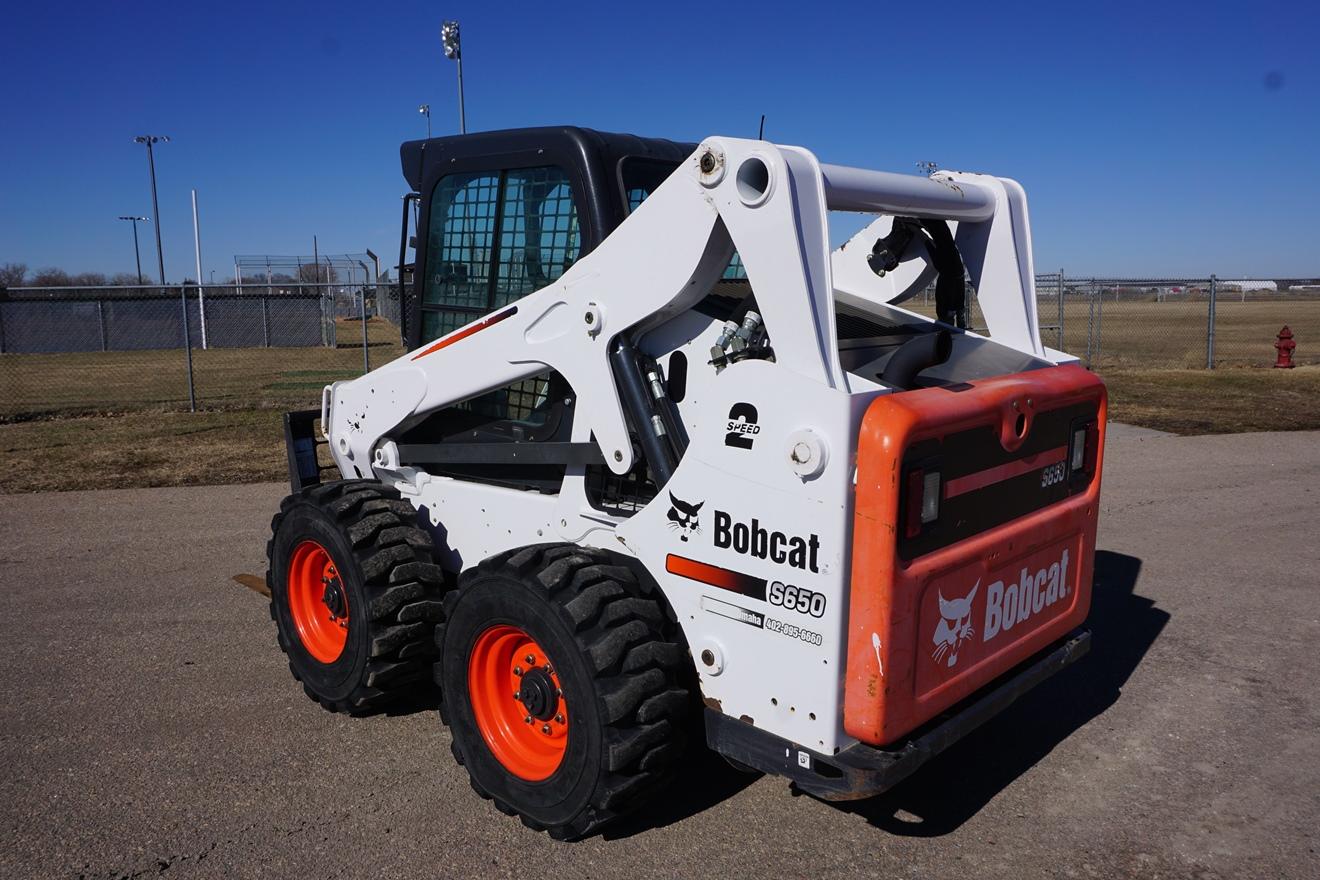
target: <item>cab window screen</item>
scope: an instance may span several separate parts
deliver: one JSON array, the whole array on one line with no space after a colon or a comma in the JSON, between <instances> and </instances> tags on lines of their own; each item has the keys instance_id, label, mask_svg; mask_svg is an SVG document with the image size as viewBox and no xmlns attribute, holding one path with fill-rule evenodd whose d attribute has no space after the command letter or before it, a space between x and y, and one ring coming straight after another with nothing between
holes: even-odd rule
<instances>
[{"instance_id":1,"label":"cab window screen","mask_svg":"<svg viewBox=\"0 0 1320 880\"><path fill-rule=\"evenodd\" d=\"M554 166L452 175L442 178L433 190L427 243L427 257L422 302L422 342L449 333L558 279L580 254L580 237L576 208L567 174Z\"/></svg>"},{"instance_id":2,"label":"cab window screen","mask_svg":"<svg viewBox=\"0 0 1320 880\"><path fill-rule=\"evenodd\" d=\"M552 167L511 170L507 172L501 214L499 256L495 282L494 307L504 306L546 285L560 277L578 256L580 238L576 211L568 179L562 170Z\"/></svg>"}]
</instances>

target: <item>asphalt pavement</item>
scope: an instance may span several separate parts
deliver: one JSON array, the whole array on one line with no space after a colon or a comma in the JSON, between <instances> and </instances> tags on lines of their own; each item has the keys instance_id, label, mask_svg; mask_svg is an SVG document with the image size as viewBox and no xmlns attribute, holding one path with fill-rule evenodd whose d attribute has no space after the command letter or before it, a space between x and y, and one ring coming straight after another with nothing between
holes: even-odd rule
<instances>
[{"instance_id":1,"label":"asphalt pavement","mask_svg":"<svg viewBox=\"0 0 1320 880\"><path fill-rule=\"evenodd\" d=\"M1320 846L1320 432L1183 438L1117 429L1107 454L1091 654L880 798L841 807L791 795L784 780L740 775L716 759L693 756L674 790L651 808L600 836L569 845L532 832L477 797L449 754L448 735L428 707L361 720L330 715L307 700L287 672L263 598L232 578L262 572L269 519L284 489L274 484L0 496L0 694L0 878L232 877L845 877L1319 877Z\"/></svg>"}]
</instances>

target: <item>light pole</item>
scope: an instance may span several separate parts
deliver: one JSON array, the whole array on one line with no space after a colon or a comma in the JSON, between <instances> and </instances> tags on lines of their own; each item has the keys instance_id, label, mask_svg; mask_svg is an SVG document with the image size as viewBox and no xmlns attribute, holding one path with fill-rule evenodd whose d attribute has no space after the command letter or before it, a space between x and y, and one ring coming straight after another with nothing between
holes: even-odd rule
<instances>
[{"instance_id":1,"label":"light pole","mask_svg":"<svg viewBox=\"0 0 1320 880\"><path fill-rule=\"evenodd\" d=\"M161 142L169 142L169 136L144 135L134 137L134 142L146 145L149 164L153 207L153 212L156 218L154 225L158 260L159 280L162 285L166 284L163 262L156 181L154 166L153 144Z\"/></svg>"},{"instance_id":2,"label":"light pole","mask_svg":"<svg viewBox=\"0 0 1320 880\"><path fill-rule=\"evenodd\" d=\"M133 224L133 233L138 284L139 288L143 284L140 260L139 242L137 230L137 221L150 222L150 218L138 216L119 216L120 221L131 221Z\"/></svg>"},{"instance_id":3,"label":"light pole","mask_svg":"<svg viewBox=\"0 0 1320 880\"><path fill-rule=\"evenodd\" d=\"M418 107L418 112L426 117L427 137L429 140L432 136L431 125L431 121L430 104L423 104Z\"/></svg>"},{"instance_id":4,"label":"light pole","mask_svg":"<svg viewBox=\"0 0 1320 880\"><path fill-rule=\"evenodd\" d=\"M442 23L441 33L444 56L457 62L457 70L459 97L460 125L460 133L466 133L461 51L460 40L460 30L458 21L449 20Z\"/></svg>"}]
</instances>

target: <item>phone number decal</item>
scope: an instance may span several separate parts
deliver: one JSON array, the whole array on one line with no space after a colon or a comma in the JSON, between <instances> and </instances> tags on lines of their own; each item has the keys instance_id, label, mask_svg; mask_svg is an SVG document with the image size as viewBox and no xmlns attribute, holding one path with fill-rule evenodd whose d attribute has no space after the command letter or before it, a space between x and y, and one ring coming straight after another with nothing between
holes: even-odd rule
<instances>
[{"instance_id":1,"label":"phone number decal","mask_svg":"<svg viewBox=\"0 0 1320 880\"><path fill-rule=\"evenodd\" d=\"M793 624L766 617L764 621L764 628L769 631L775 632L804 642L816 646L821 646L824 638L821 634L804 629Z\"/></svg>"}]
</instances>

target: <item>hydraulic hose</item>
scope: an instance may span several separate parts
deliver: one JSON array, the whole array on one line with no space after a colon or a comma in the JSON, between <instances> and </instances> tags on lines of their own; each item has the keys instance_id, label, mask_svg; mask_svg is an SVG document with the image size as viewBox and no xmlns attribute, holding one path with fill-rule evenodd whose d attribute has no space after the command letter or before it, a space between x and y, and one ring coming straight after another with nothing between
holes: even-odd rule
<instances>
[{"instance_id":1,"label":"hydraulic hose","mask_svg":"<svg viewBox=\"0 0 1320 880\"><path fill-rule=\"evenodd\" d=\"M911 389L918 374L927 369L944 363L949 359L952 349L952 332L947 329L940 329L935 332L920 335L903 344L889 359L879 377L882 382L901 390Z\"/></svg>"}]
</instances>

